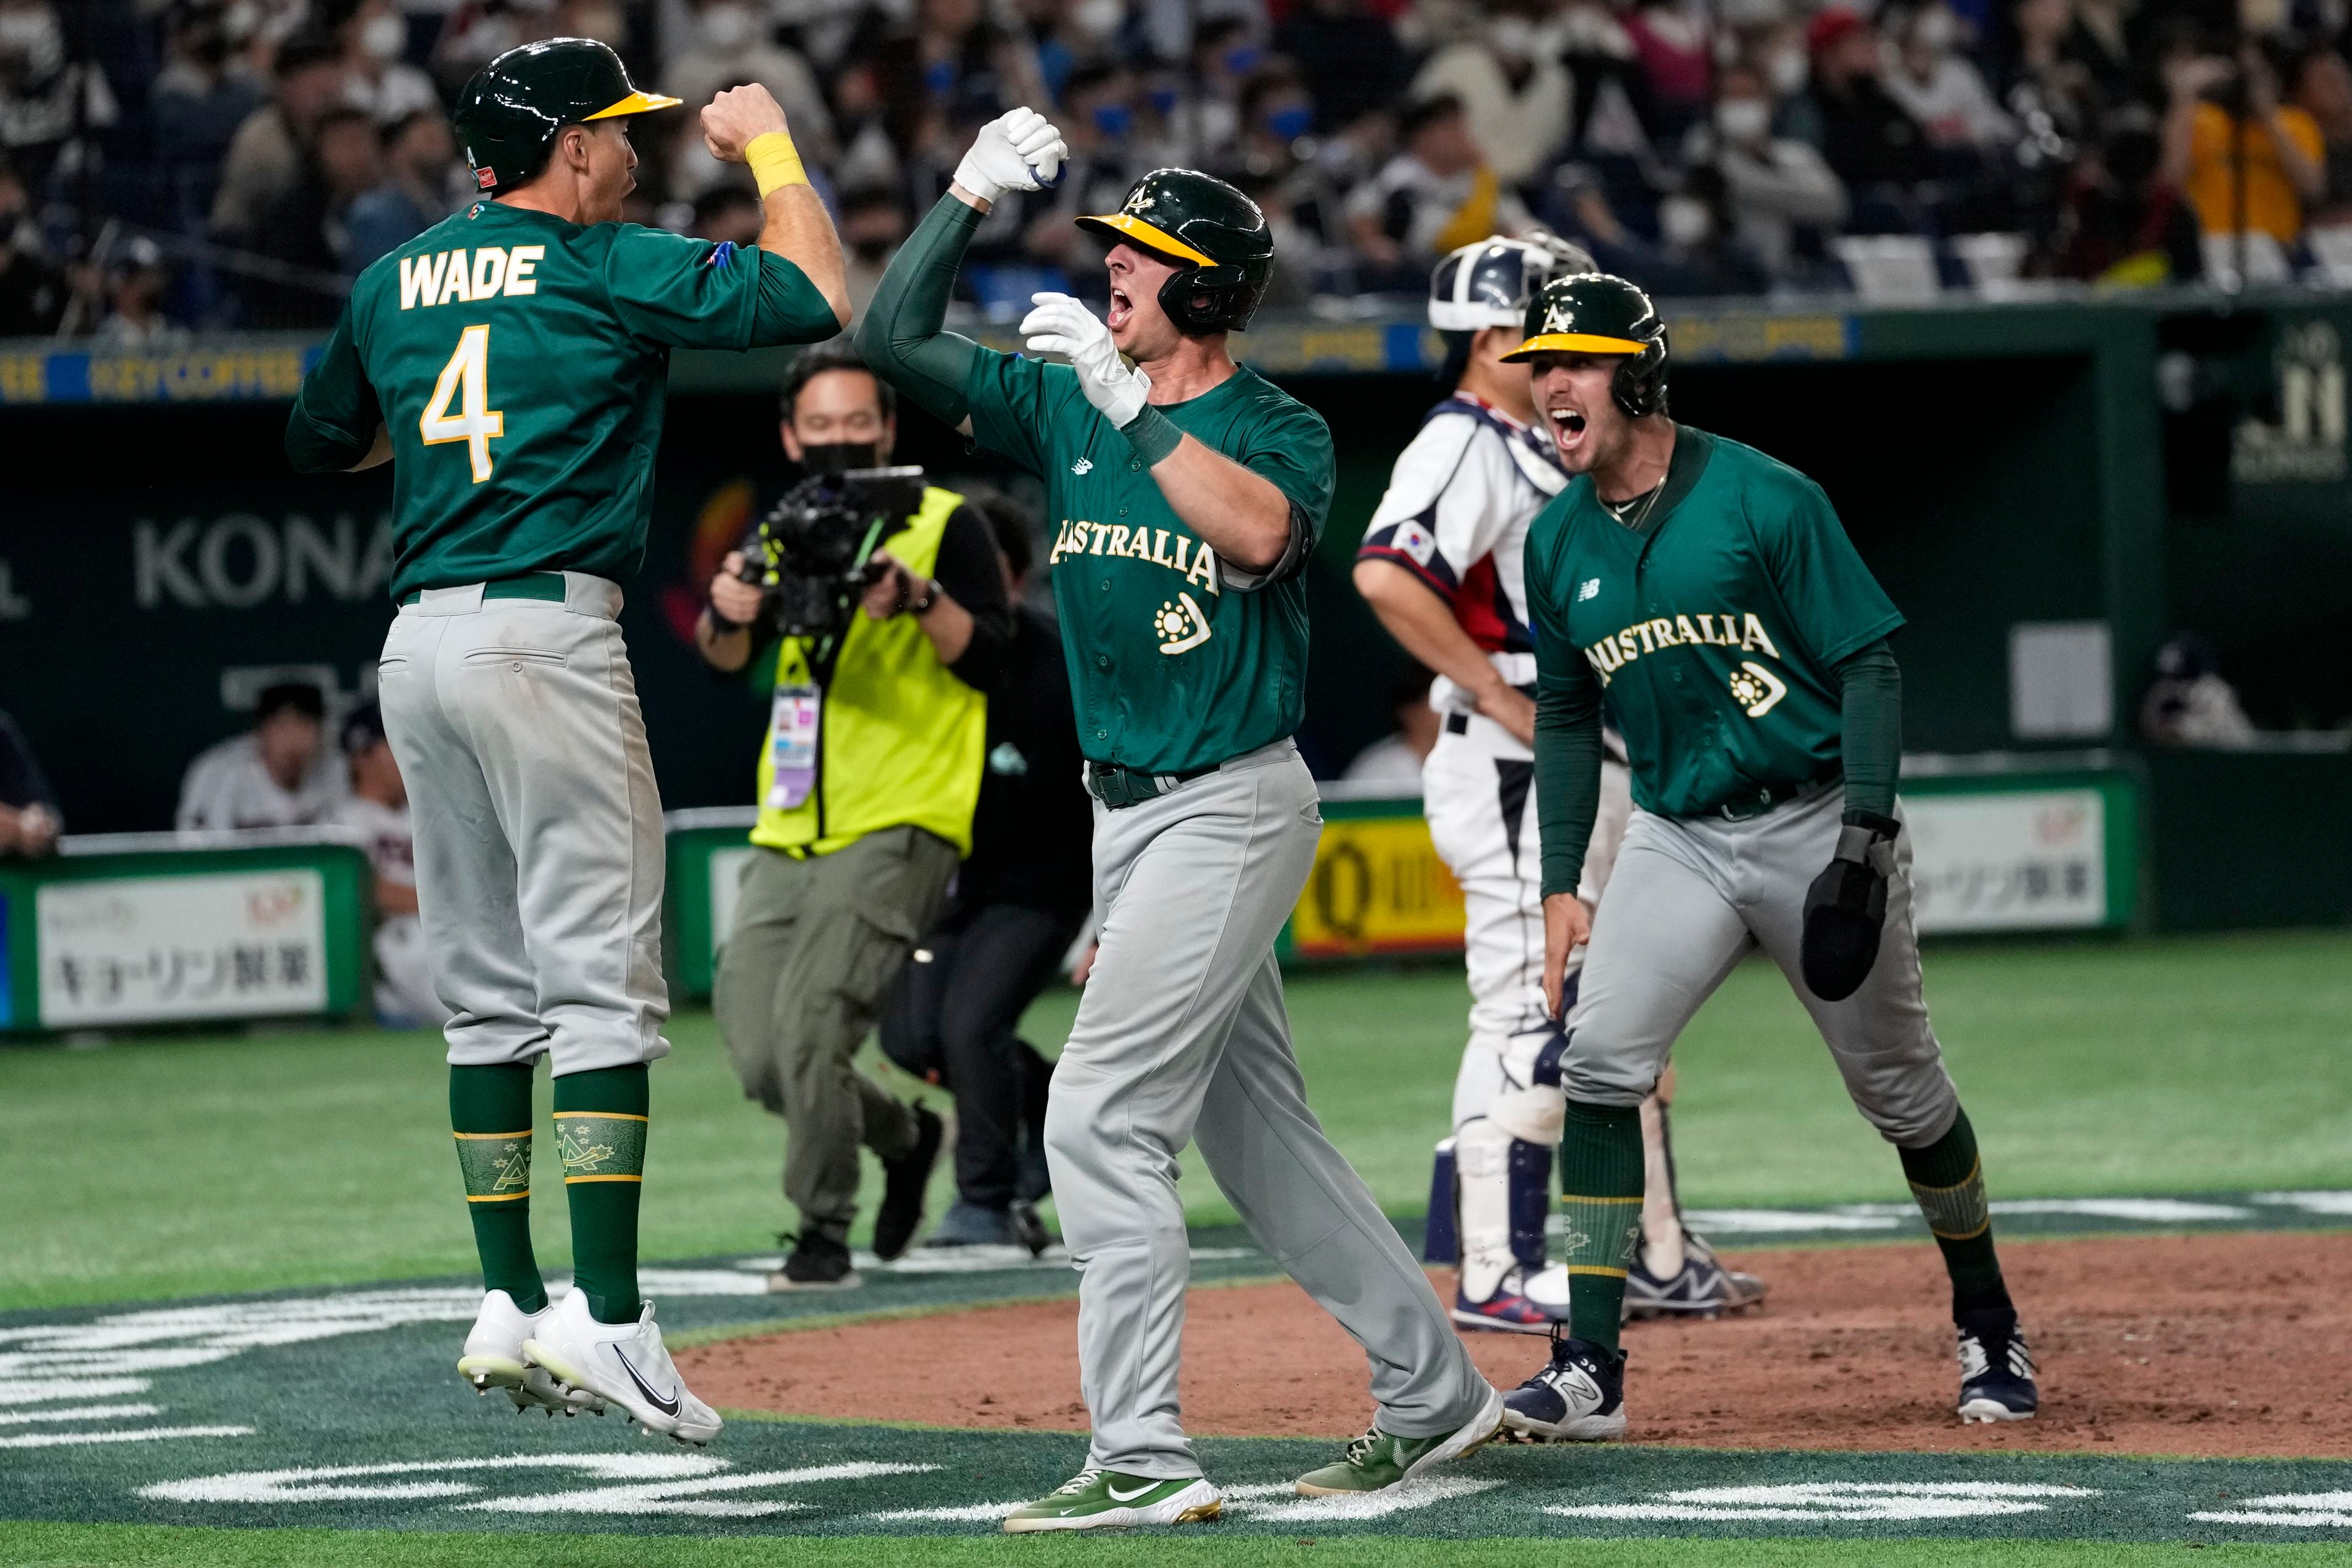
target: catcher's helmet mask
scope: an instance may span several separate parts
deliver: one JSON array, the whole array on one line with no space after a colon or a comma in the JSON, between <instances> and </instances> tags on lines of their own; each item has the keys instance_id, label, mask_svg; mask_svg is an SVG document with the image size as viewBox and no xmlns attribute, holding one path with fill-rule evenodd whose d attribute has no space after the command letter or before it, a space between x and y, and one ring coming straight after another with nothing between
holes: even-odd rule
<instances>
[{"instance_id":1,"label":"catcher's helmet mask","mask_svg":"<svg viewBox=\"0 0 2352 1568\"><path fill-rule=\"evenodd\" d=\"M599 40L562 37L524 45L499 54L476 73L460 93L452 121L474 172L478 192L490 195L507 194L540 173L563 129L678 106L682 99L637 89L617 53Z\"/></svg>"},{"instance_id":2,"label":"catcher's helmet mask","mask_svg":"<svg viewBox=\"0 0 2352 1568\"><path fill-rule=\"evenodd\" d=\"M1131 187L1118 212L1077 217L1078 225L1111 244L1128 243L1177 267L1157 293L1160 305L1178 331L1191 337L1245 329L1263 298L1272 275L1274 242L1265 214L1254 201L1226 182L1193 170L1166 168L1148 172Z\"/></svg>"},{"instance_id":3,"label":"catcher's helmet mask","mask_svg":"<svg viewBox=\"0 0 2352 1568\"><path fill-rule=\"evenodd\" d=\"M1612 386L1612 402L1631 419L1665 412L1669 352L1667 329L1649 296L1635 284L1613 275L1594 272L1552 277L1530 300L1524 323L1525 341L1503 360L1520 362L1544 353L1579 353L1617 358Z\"/></svg>"}]
</instances>

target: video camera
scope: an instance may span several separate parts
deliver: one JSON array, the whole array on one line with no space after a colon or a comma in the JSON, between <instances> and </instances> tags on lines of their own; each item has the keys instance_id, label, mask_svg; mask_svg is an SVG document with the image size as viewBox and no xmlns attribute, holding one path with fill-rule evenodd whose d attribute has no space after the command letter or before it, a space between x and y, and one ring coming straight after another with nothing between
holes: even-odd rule
<instances>
[{"instance_id":1,"label":"video camera","mask_svg":"<svg viewBox=\"0 0 2352 1568\"><path fill-rule=\"evenodd\" d=\"M870 563L877 545L921 506L925 472L919 466L891 466L811 476L789 491L754 528L743 543L742 580L763 589L770 612L782 635L830 639L846 629L854 605L884 570Z\"/></svg>"}]
</instances>

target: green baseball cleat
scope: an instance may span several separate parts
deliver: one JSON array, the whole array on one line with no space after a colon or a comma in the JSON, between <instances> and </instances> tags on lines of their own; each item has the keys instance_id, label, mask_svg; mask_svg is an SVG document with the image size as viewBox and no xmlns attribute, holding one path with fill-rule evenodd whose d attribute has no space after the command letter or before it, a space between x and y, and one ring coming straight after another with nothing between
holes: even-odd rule
<instances>
[{"instance_id":1,"label":"green baseball cleat","mask_svg":"<svg viewBox=\"0 0 2352 1568\"><path fill-rule=\"evenodd\" d=\"M1299 1478L1295 1486L1299 1495L1307 1497L1338 1496L1378 1491L1412 1479L1436 1466L1468 1457L1502 1434L1503 1398L1499 1392L1491 1390L1478 1415L1454 1433L1418 1438L1398 1437L1382 1432L1376 1424L1349 1444L1341 1459Z\"/></svg>"},{"instance_id":2,"label":"green baseball cleat","mask_svg":"<svg viewBox=\"0 0 2352 1568\"><path fill-rule=\"evenodd\" d=\"M1003 1529L1010 1533L1198 1522L1220 1518L1223 1501L1214 1486L1200 1477L1158 1479L1090 1466L1043 1500L1018 1510L1004 1519Z\"/></svg>"}]
</instances>

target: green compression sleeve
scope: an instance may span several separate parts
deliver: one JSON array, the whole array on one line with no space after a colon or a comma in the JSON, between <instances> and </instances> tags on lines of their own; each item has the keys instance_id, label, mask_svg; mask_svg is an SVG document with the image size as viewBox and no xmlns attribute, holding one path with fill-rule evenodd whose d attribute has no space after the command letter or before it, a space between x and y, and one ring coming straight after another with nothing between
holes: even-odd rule
<instances>
[{"instance_id":1,"label":"green compression sleeve","mask_svg":"<svg viewBox=\"0 0 2352 1568\"><path fill-rule=\"evenodd\" d=\"M1597 812L1603 753L1600 690L1588 671L1581 679L1559 677L1547 670L1540 683L1533 749L1541 846L1543 894L1576 892Z\"/></svg>"},{"instance_id":2,"label":"green compression sleeve","mask_svg":"<svg viewBox=\"0 0 2352 1568\"><path fill-rule=\"evenodd\" d=\"M865 362L908 398L951 426L961 425L971 413L965 389L982 348L966 338L942 330L946 310L964 251L984 215L950 193L943 196L898 251L878 285L855 336L855 347Z\"/></svg>"},{"instance_id":3,"label":"green compression sleeve","mask_svg":"<svg viewBox=\"0 0 2352 1568\"><path fill-rule=\"evenodd\" d=\"M1855 652L1833 668L1842 686L1843 759L1845 786L1845 821L1853 822L1857 812L1889 820L1893 818L1899 772L1902 740L1901 680L1898 666L1883 638Z\"/></svg>"}]
</instances>

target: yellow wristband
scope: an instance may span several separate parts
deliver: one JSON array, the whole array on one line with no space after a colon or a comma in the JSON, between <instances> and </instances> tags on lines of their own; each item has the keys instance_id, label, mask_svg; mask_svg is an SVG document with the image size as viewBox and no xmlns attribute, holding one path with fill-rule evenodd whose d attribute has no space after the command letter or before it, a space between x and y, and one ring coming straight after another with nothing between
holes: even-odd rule
<instances>
[{"instance_id":1,"label":"yellow wristband","mask_svg":"<svg viewBox=\"0 0 2352 1568\"><path fill-rule=\"evenodd\" d=\"M753 137L745 146L745 155L762 199L784 186L809 183L803 163L789 133L771 132Z\"/></svg>"}]
</instances>

